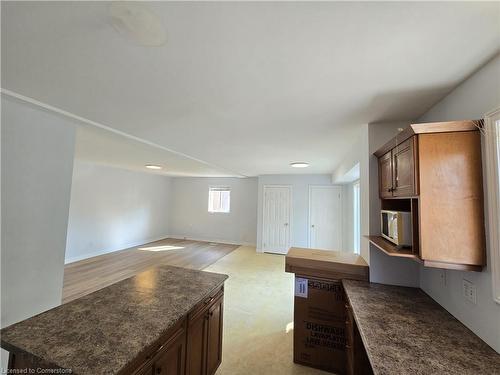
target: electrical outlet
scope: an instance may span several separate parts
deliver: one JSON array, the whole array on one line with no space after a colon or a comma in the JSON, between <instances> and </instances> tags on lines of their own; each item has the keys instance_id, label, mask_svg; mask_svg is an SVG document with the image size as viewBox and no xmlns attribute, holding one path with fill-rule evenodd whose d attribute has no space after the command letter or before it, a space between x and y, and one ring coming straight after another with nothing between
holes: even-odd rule
<instances>
[{"instance_id":1,"label":"electrical outlet","mask_svg":"<svg viewBox=\"0 0 500 375\"><path fill-rule=\"evenodd\" d=\"M463 279L463 295L465 299L474 304L476 304L476 300L477 290L475 285L471 282L465 279Z\"/></svg>"}]
</instances>

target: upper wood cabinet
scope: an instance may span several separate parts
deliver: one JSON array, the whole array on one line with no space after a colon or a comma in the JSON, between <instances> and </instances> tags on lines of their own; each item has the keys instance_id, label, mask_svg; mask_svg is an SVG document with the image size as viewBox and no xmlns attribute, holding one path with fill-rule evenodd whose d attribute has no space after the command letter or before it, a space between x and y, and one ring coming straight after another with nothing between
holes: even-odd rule
<instances>
[{"instance_id":1,"label":"upper wood cabinet","mask_svg":"<svg viewBox=\"0 0 500 375\"><path fill-rule=\"evenodd\" d=\"M478 127L482 127L482 121L456 121L438 123L414 124L401 132L377 151L379 170L379 194L384 208L412 212L413 249L398 249L393 245L380 237L374 236L370 238L371 242L391 256L406 256L423 262L424 266L443 268L469 270L481 270L485 263L485 234L483 210L483 194L480 132Z\"/></svg>"},{"instance_id":2,"label":"upper wood cabinet","mask_svg":"<svg viewBox=\"0 0 500 375\"><path fill-rule=\"evenodd\" d=\"M418 161L416 153L417 145L416 147L417 137L413 136L397 145L386 153L379 157L379 194L381 198L404 197L412 197L418 195L417 177L418 173L417 169Z\"/></svg>"},{"instance_id":3,"label":"upper wood cabinet","mask_svg":"<svg viewBox=\"0 0 500 375\"><path fill-rule=\"evenodd\" d=\"M418 173L417 168L417 157L415 153L416 148L417 136L414 136L409 139L401 143L392 151L393 165L393 196L398 197L410 197L415 196L418 194L416 181Z\"/></svg>"},{"instance_id":4,"label":"upper wood cabinet","mask_svg":"<svg viewBox=\"0 0 500 375\"><path fill-rule=\"evenodd\" d=\"M378 159L379 167L379 194L381 198L391 198L393 195L393 165L392 150L382 156Z\"/></svg>"}]
</instances>

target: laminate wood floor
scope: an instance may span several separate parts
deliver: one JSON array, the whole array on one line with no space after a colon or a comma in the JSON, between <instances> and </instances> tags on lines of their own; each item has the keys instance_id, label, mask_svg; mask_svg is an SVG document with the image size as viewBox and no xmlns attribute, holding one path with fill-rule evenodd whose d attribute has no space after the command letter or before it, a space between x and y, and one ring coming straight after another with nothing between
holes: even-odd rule
<instances>
[{"instance_id":1,"label":"laminate wood floor","mask_svg":"<svg viewBox=\"0 0 500 375\"><path fill-rule=\"evenodd\" d=\"M188 240L165 239L143 245L67 264L64 271L63 298L61 302L65 303L137 274L151 267L162 265L169 265L202 270L236 249L239 245L234 245L194 241Z\"/></svg>"}]
</instances>

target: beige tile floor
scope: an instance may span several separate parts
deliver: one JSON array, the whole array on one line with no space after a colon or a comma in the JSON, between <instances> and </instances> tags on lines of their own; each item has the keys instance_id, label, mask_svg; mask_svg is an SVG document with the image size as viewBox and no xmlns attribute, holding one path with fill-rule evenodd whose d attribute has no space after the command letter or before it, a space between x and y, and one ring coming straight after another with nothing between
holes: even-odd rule
<instances>
[{"instance_id":1,"label":"beige tile floor","mask_svg":"<svg viewBox=\"0 0 500 375\"><path fill-rule=\"evenodd\" d=\"M241 246L204 270L208 271L224 273L230 276L225 285L223 361L216 375L274 375L283 374L302 375L329 374L325 372L294 364L292 359L293 327L293 275L284 272L284 256L256 253L255 248Z\"/></svg>"}]
</instances>

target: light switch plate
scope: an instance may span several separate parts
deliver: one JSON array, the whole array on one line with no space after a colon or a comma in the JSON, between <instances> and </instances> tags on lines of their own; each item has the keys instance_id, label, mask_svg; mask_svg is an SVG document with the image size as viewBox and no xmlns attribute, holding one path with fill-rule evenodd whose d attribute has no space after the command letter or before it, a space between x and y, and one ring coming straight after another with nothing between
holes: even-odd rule
<instances>
[{"instance_id":1,"label":"light switch plate","mask_svg":"<svg viewBox=\"0 0 500 375\"><path fill-rule=\"evenodd\" d=\"M474 304L476 304L477 298L476 300L477 291L476 286L471 282L465 279L463 279L463 295L465 299Z\"/></svg>"}]
</instances>

